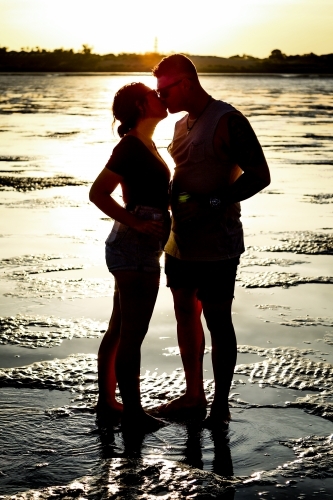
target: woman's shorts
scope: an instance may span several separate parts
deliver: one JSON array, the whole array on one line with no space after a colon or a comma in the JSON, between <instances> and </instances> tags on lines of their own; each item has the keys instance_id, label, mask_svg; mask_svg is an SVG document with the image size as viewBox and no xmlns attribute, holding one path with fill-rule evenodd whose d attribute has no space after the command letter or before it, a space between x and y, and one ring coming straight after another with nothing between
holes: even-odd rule
<instances>
[{"instance_id":1,"label":"woman's shorts","mask_svg":"<svg viewBox=\"0 0 333 500\"><path fill-rule=\"evenodd\" d=\"M108 269L112 273L115 271L129 271L160 272L160 258L163 252L164 242L159 241L157 238L141 233L125 225L115 221L111 232L106 241L106 261ZM169 213L152 207L138 206L132 212L139 218L147 220L163 220L169 226Z\"/></svg>"}]
</instances>

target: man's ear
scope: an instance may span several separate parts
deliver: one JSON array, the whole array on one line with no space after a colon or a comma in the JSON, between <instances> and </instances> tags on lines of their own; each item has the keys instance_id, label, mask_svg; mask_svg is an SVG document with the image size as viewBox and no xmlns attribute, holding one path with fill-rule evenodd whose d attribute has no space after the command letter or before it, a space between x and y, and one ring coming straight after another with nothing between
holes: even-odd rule
<instances>
[{"instance_id":1,"label":"man's ear","mask_svg":"<svg viewBox=\"0 0 333 500\"><path fill-rule=\"evenodd\" d=\"M193 83L191 79L187 77L184 77L182 80L182 84L184 89L187 91L193 88Z\"/></svg>"}]
</instances>

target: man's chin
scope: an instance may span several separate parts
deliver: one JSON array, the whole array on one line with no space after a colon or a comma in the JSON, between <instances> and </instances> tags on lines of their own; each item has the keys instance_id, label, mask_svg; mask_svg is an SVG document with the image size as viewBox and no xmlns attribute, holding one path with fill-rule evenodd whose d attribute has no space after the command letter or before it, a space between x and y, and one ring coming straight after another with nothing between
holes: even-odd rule
<instances>
[{"instance_id":1,"label":"man's chin","mask_svg":"<svg viewBox=\"0 0 333 500\"><path fill-rule=\"evenodd\" d=\"M179 112L182 110L170 107L167 108L167 109L170 114L174 114Z\"/></svg>"}]
</instances>

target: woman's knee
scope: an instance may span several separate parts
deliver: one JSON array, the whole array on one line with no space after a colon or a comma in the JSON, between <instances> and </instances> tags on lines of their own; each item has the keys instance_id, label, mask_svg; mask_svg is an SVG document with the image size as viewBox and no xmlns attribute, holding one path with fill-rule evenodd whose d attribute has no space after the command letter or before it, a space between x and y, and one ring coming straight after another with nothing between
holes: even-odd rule
<instances>
[{"instance_id":1,"label":"woman's knee","mask_svg":"<svg viewBox=\"0 0 333 500\"><path fill-rule=\"evenodd\" d=\"M134 322L123 322L121 327L120 334L119 345L126 349L137 348L135 347L140 347L148 331L149 326L149 322L140 323L134 319Z\"/></svg>"}]
</instances>

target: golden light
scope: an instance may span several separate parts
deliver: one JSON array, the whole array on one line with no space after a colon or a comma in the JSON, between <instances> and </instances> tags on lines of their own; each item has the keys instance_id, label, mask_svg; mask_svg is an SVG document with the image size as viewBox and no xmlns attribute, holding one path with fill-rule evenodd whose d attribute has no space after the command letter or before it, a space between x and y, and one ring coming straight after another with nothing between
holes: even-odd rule
<instances>
[{"instance_id":1,"label":"golden light","mask_svg":"<svg viewBox=\"0 0 333 500\"><path fill-rule=\"evenodd\" d=\"M333 3L327 0L247 0L219 0L206 0L200 5L188 0L171 0L157 4L155 0L117 2L110 0L48 0L1 0L0 32L2 36L1 44L17 50L23 47L52 49L61 47L78 50L85 44L92 46L95 52L99 54L129 52L153 52L155 48L155 38L158 37L158 49L161 53L182 52L193 54L228 56L244 53L259 57L266 57L273 49L278 48L287 53L305 53L311 51L318 53L328 53L333 51L331 31L333 12Z\"/></svg>"}]
</instances>

